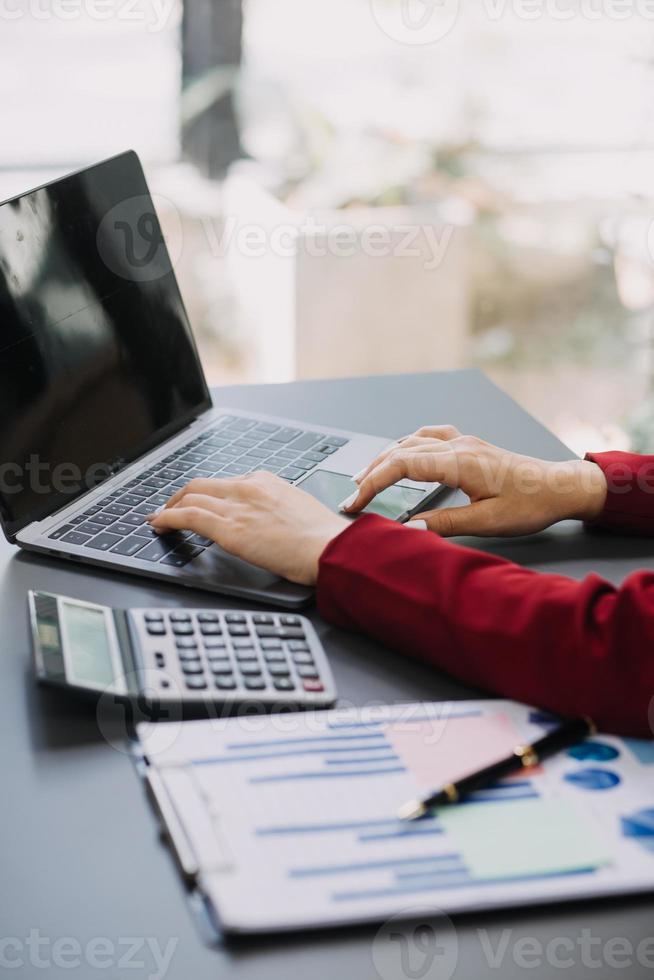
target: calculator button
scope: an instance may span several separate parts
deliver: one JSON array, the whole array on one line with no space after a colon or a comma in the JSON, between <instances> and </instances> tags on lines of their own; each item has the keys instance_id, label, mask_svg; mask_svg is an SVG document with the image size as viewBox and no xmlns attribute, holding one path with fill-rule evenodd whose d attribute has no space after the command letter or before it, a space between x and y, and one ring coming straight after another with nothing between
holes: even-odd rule
<instances>
[{"instance_id":1,"label":"calculator button","mask_svg":"<svg viewBox=\"0 0 654 980\"><path fill-rule=\"evenodd\" d=\"M186 635L194 633L194 628L192 623L180 622L182 623L173 623L172 630L175 635Z\"/></svg>"},{"instance_id":2,"label":"calculator button","mask_svg":"<svg viewBox=\"0 0 654 980\"><path fill-rule=\"evenodd\" d=\"M253 649L254 645L254 641L251 637L246 637L240 638L236 637L232 639L232 647L238 650L249 649Z\"/></svg>"},{"instance_id":3,"label":"calculator button","mask_svg":"<svg viewBox=\"0 0 654 980\"><path fill-rule=\"evenodd\" d=\"M166 625L162 622L149 622L146 626L147 631L149 635L158 636L166 634Z\"/></svg>"},{"instance_id":4,"label":"calculator button","mask_svg":"<svg viewBox=\"0 0 654 980\"><path fill-rule=\"evenodd\" d=\"M239 663L239 667L240 671L243 676L261 676L262 672L260 665L257 663Z\"/></svg>"},{"instance_id":5,"label":"calculator button","mask_svg":"<svg viewBox=\"0 0 654 980\"><path fill-rule=\"evenodd\" d=\"M274 625L274 621L273 616L266 614L256 614L252 617L255 625Z\"/></svg>"},{"instance_id":6,"label":"calculator button","mask_svg":"<svg viewBox=\"0 0 654 980\"><path fill-rule=\"evenodd\" d=\"M244 614L236 613L227 613L225 616L225 621L228 623L246 623L246 617Z\"/></svg>"},{"instance_id":7,"label":"calculator button","mask_svg":"<svg viewBox=\"0 0 654 980\"><path fill-rule=\"evenodd\" d=\"M163 622L163 614L159 612L147 612L143 615L146 622Z\"/></svg>"},{"instance_id":8,"label":"calculator button","mask_svg":"<svg viewBox=\"0 0 654 980\"><path fill-rule=\"evenodd\" d=\"M214 679L215 687L220 690L231 690L235 689L237 685L235 679L232 677L217 677Z\"/></svg>"},{"instance_id":9,"label":"calculator button","mask_svg":"<svg viewBox=\"0 0 654 980\"><path fill-rule=\"evenodd\" d=\"M273 679L273 683L276 690L281 691L289 691L295 689L295 685L290 677L276 677Z\"/></svg>"},{"instance_id":10,"label":"calculator button","mask_svg":"<svg viewBox=\"0 0 654 980\"><path fill-rule=\"evenodd\" d=\"M295 664L300 665L314 665L314 661L311 653L307 652L300 652L292 654L292 658Z\"/></svg>"},{"instance_id":11,"label":"calculator button","mask_svg":"<svg viewBox=\"0 0 654 980\"><path fill-rule=\"evenodd\" d=\"M185 675L199 675L204 674L204 668L198 658L198 662L186 662L182 663L182 670Z\"/></svg>"},{"instance_id":12,"label":"calculator button","mask_svg":"<svg viewBox=\"0 0 654 980\"><path fill-rule=\"evenodd\" d=\"M206 689L207 683L204 677L196 676L188 676L186 679L186 687L189 689L199 690L200 689Z\"/></svg>"},{"instance_id":13,"label":"calculator button","mask_svg":"<svg viewBox=\"0 0 654 980\"><path fill-rule=\"evenodd\" d=\"M309 652L309 648L308 644L304 641L296 640L292 640L288 642L288 647L290 651L295 652Z\"/></svg>"},{"instance_id":14,"label":"calculator button","mask_svg":"<svg viewBox=\"0 0 654 980\"><path fill-rule=\"evenodd\" d=\"M244 685L246 689L251 690L261 690L265 689L266 685L264 680L260 677L246 677L244 680Z\"/></svg>"},{"instance_id":15,"label":"calculator button","mask_svg":"<svg viewBox=\"0 0 654 980\"><path fill-rule=\"evenodd\" d=\"M303 680L303 689L307 692L319 692L324 691L324 687L322 683L318 680L308 679Z\"/></svg>"},{"instance_id":16,"label":"calculator button","mask_svg":"<svg viewBox=\"0 0 654 980\"><path fill-rule=\"evenodd\" d=\"M211 622L201 622L200 626L200 630L202 634L206 636L213 635L220 635L222 632L222 628L219 623Z\"/></svg>"},{"instance_id":17,"label":"calculator button","mask_svg":"<svg viewBox=\"0 0 654 980\"><path fill-rule=\"evenodd\" d=\"M207 612L202 612L197 614L197 618L200 623L212 623L219 622L219 616L217 613Z\"/></svg>"},{"instance_id":18,"label":"calculator button","mask_svg":"<svg viewBox=\"0 0 654 980\"><path fill-rule=\"evenodd\" d=\"M275 650L282 650L282 642L278 639L262 639L260 642L261 649L266 651Z\"/></svg>"},{"instance_id":19,"label":"calculator button","mask_svg":"<svg viewBox=\"0 0 654 980\"><path fill-rule=\"evenodd\" d=\"M315 666L299 666L298 669L298 673L301 678L306 679L318 679L319 674Z\"/></svg>"},{"instance_id":20,"label":"calculator button","mask_svg":"<svg viewBox=\"0 0 654 980\"><path fill-rule=\"evenodd\" d=\"M226 641L221 637L216 637L211 636L207 637L203 637L203 643L206 650L226 649Z\"/></svg>"},{"instance_id":21,"label":"calculator button","mask_svg":"<svg viewBox=\"0 0 654 980\"><path fill-rule=\"evenodd\" d=\"M301 621L299 617L290 615L281 615L280 618L280 623L285 626L301 626Z\"/></svg>"},{"instance_id":22,"label":"calculator button","mask_svg":"<svg viewBox=\"0 0 654 980\"><path fill-rule=\"evenodd\" d=\"M235 654L236 658L239 662L258 661L258 656L254 649L243 649L241 650L237 650Z\"/></svg>"},{"instance_id":23,"label":"calculator button","mask_svg":"<svg viewBox=\"0 0 654 980\"><path fill-rule=\"evenodd\" d=\"M175 642L177 649L182 650L197 649L197 643L195 639L191 637L178 637Z\"/></svg>"},{"instance_id":24,"label":"calculator button","mask_svg":"<svg viewBox=\"0 0 654 980\"><path fill-rule=\"evenodd\" d=\"M270 664L268 667L269 673L274 677L281 677L290 675L290 669L288 665L284 664Z\"/></svg>"},{"instance_id":25,"label":"calculator button","mask_svg":"<svg viewBox=\"0 0 654 980\"><path fill-rule=\"evenodd\" d=\"M247 625L231 625L228 627L230 636L245 636L249 635L249 629Z\"/></svg>"},{"instance_id":26,"label":"calculator button","mask_svg":"<svg viewBox=\"0 0 654 980\"><path fill-rule=\"evenodd\" d=\"M185 612L170 612L169 615L169 619L173 622L190 622L191 618L190 614Z\"/></svg>"},{"instance_id":27,"label":"calculator button","mask_svg":"<svg viewBox=\"0 0 654 980\"><path fill-rule=\"evenodd\" d=\"M264 656L266 662L271 663L288 662L285 653L281 649L279 650L265 651Z\"/></svg>"},{"instance_id":28,"label":"calculator button","mask_svg":"<svg viewBox=\"0 0 654 980\"><path fill-rule=\"evenodd\" d=\"M201 663L201 659L197 651L189 650L179 650L178 653L178 658L181 663Z\"/></svg>"},{"instance_id":29,"label":"calculator button","mask_svg":"<svg viewBox=\"0 0 654 980\"><path fill-rule=\"evenodd\" d=\"M212 662L210 665L211 672L215 675L222 676L233 676L233 669L230 662Z\"/></svg>"}]
</instances>

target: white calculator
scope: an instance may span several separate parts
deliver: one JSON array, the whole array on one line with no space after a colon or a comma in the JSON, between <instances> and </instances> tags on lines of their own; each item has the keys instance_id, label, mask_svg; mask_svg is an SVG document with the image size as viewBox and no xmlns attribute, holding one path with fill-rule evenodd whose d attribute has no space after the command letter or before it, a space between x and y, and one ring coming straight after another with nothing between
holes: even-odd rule
<instances>
[{"instance_id":1,"label":"white calculator","mask_svg":"<svg viewBox=\"0 0 654 980\"><path fill-rule=\"evenodd\" d=\"M97 696L105 694L121 699L160 706L168 704L229 706L250 703L304 707L328 707L336 700L336 689L327 658L312 623L304 617L287 613L175 608L140 608L118 609L43 592L29 592L29 608L36 676L42 682Z\"/></svg>"}]
</instances>

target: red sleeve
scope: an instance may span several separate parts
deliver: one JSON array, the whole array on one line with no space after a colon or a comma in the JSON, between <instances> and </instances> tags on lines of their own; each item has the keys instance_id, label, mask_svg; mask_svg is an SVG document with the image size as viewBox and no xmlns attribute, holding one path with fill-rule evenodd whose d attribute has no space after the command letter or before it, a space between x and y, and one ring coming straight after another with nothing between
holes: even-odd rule
<instances>
[{"instance_id":1,"label":"red sleeve","mask_svg":"<svg viewBox=\"0 0 654 980\"><path fill-rule=\"evenodd\" d=\"M321 558L317 594L319 610L326 619L342 627L364 631L393 648L432 663L472 685L568 716L589 714L603 730L651 739L654 715L654 571L632 574L619 589L593 574L580 583L559 575L536 573L501 558L455 544L432 533L410 529L374 515L364 515L331 542Z\"/></svg>"},{"instance_id":2,"label":"red sleeve","mask_svg":"<svg viewBox=\"0 0 654 980\"><path fill-rule=\"evenodd\" d=\"M618 451L601 453L587 453L586 459L595 463L602 469L607 479L608 493L603 511L591 526L601 526L627 532L637 532L647 534L654 534L654 455L639 455Z\"/></svg>"}]
</instances>

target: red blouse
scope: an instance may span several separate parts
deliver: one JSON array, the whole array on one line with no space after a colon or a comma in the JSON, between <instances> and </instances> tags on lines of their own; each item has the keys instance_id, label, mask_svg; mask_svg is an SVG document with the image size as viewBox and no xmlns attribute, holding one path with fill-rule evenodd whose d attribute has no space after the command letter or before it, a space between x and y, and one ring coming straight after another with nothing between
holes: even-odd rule
<instances>
[{"instance_id":1,"label":"red blouse","mask_svg":"<svg viewBox=\"0 0 654 980\"><path fill-rule=\"evenodd\" d=\"M565 715L589 714L603 730L651 739L654 734L654 570L632 573L619 588L592 573L580 583L560 575L536 573L499 557L462 546L431 533L416 532L376 515L363 515L329 544L321 558L317 591L318 607L324 618L341 627L363 631L394 648L438 666L470 684ZM587 456L605 471L609 489L604 510L596 524L621 531L654 534L654 457L614 452Z\"/></svg>"}]
</instances>

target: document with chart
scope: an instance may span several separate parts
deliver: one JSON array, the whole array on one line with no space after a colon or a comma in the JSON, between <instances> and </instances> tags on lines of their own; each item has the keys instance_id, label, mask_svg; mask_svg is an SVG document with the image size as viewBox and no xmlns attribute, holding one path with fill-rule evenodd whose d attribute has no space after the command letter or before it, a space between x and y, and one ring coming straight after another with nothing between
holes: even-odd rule
<instances>
[{"instance_id":1,"label":"document with chart","mask_svg":"<svg viewBox=\"0 0 654 980\"><path fill-rule=\"evenodd\" d=\"M184 870L196 880L226 932L262 932L378 920L421 906L451 912L651 890L654 886L654 743L598 735L533 768L473 794L468 800L411 823L397 819L400 805L508 755L517 744L534 742L558 722L546 714L508 701L467 701L244 717L138 726L143 769Z\"/></svg>"}]
</instances>

